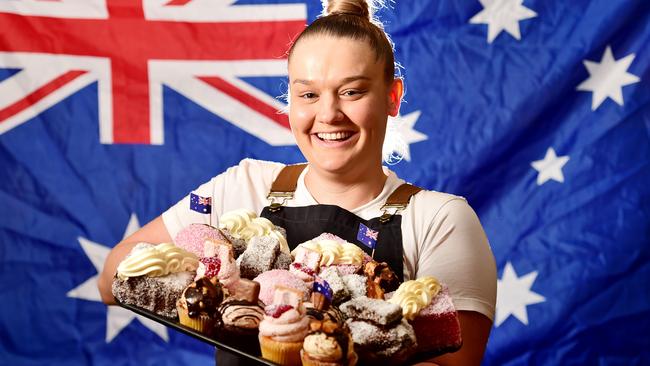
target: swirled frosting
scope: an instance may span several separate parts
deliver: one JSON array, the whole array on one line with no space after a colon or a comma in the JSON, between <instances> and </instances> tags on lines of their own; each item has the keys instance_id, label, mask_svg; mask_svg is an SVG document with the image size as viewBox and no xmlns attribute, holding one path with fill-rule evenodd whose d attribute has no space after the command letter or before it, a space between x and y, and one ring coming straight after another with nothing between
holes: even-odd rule
<instances>
[{"instance_id":1,"label":"swirled frosting","mask_svg":"<svg viewBox=\"0 0 650 366\"><path fill-rule=\"evenodd\" d=\"M303 346L304 351L308 353L310 356L323 361L335 362L339 360L343 357L343 351L335 338L323 333L316 333L307 336L304 341Z\"/></svg>"},{"instance_id":2,"label":"swirled frosting","mask_svg":"<svg viewBox=\"0 0 650 366\"><path fill-rule=\"evenodd\" d=\"M427 306L438 293L441 287L438 281L432 277L429 276L414 280L403 282L390 299L389 302L399 305L402 309L403 317L409 320L413 320L422 309Z\"/></svg>"},{"instance_id":3,"label":"swirled frosting","mask_svg":"<svg viewBox=\"0 0 650 366\"><path fill-rule=\"evenodd\" d=\"M300 342L305 338L309 331L309 319L306 315L306 310L303 304L298 308L292 308L286 311L276 318L272 316L265 315L259 326L259 335L271 338L276 341L281 342Z\"/></svg>"},{"instance_id":4,"label":"swirled frosting","mask_svg":"<svg viewBox=\"0 0 650 366\"><path fill-rule=\"evenodd\" d=\"M364 253L362 249L351 243L346 242L344 243L329 239L323 239L315 238L299 245L318 252L322 254L319 266L326 266L342 264L349 264L361 266L363 262ZM295 251L291 253L295 255Z\"/></svg>"},{"instance_id":5,"label":"swirled frosting","mask_svg":"<svg viewBox=\"0 0 650 366\"><path fill-rule=\"evenodd\" d=\"M155 277L164 276L173 273L185 271L195 271L199 263L197 256L171 243L164 243L156 245L146 245L138 244L126 258L118 265L117 272L118 276L122 279L130 277L144 276Z\"/></svg>"},{"instance_id":6,"label":"swirled frosting","mask_svg":"<svg viewBox=\"0 0 650 366\"><path fill-rule=\"evenodd\" d=\"M248 242L252 237L259 236L269 236L277 239L280 243L280 250L288 253L290 252L285 235L280 231L276 227L271 221L265 218L258 217L254 212L243 209L239 209L223 214L220 218L219 222L222 229L227 229L232 236L237 239L242 239Z\"/></svg>"}]
</instances>

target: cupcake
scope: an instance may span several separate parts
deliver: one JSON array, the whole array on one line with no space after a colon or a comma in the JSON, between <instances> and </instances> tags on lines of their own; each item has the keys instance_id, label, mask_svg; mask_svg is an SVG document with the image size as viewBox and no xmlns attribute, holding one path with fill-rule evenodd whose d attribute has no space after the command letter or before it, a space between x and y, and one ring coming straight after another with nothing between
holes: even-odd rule
<instances>
[{"instance_id":1,"label":"cupcake","mask_svg":"<svg viewBox=\"0 0 650 366\"><path fill-rule=\"evenodd\" d=\"M301 365L301 359L300 352L302 348L304 339L308 333L310 322L306 315L306 309L302 300L302 293L293 289L277 285L272 304L265 307L265 315L259 327L259 341L263 358L284 366Z\"/></svg>"},{"instance_id":2,"label":"cupcake","mask_svg":"<svg viewBox=\"0 0 650 366\"><path fill-rule=\"evenodd\" d=\"M337 365L348 366L354 366L358 358L354 351L353 342L350 331L345 322L345 318L341 312L334 306L329 304L329 301L320 301L328 295L318 291L324 288L322 287L312 293L312 308L308 308L308 316L310 319L310 331L303 343L303 347L301 351L301 360L303 365L312 366L333 366Z\"/></svg>"},{"instance_id":3,"label":"cupcake","mask_svg":"<svg viewBox=\"0 0 650 366\"><path fill-rule=\"evenodd\" d=\"M223 291L220 283L214 284L208 279L203 277L189 285L183 292L182 296L177 302L177 309L180 323L207 335L211 335L215 329L215 325L220 321L220 315L218 311L218 307L221 303L223 299Z\"/></svg>"},{"instance_id":4,"label":"cupcake","mask_svg":"<svg viewBox=\"0 0 650 366\"><path fill-rule=\"evenodd\" d=\"M259 354L258 341L257 343L258 335L259 325L264 316L264 303L259 300L259 283L250 280L242 279L231 295L221 303L218 309L222 319L222 326L219 336L244 347L251 353L255 354Z\"/></svg>"}]
</instances>

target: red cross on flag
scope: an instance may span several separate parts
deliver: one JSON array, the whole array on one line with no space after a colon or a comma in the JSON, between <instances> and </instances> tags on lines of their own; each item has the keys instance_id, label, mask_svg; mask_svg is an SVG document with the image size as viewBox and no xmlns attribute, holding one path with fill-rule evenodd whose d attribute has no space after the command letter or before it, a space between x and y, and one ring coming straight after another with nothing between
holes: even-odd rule
<instances>
[{"instance_id":1,"label":"red cross on flag","mask_svg":"<svg viewBox=\"0 0 650 366\"><path fill-rule=\"evenodd\" d=\"M286 48L294 36L303 28L306 21L306 8L304 4L236 5L232 0L13 0L0 2L0 23L5 31L0 41L0 68L20 70L0 82L0 134L18 126L91 83L98 84L99 140L104 143L164 144L163 107L163 85L170 87L212 112L272 145L293 145L286 115L277 112L285 107L283 103L242 80L243 77L286 76Z\"/></svg>"}]
</instances>

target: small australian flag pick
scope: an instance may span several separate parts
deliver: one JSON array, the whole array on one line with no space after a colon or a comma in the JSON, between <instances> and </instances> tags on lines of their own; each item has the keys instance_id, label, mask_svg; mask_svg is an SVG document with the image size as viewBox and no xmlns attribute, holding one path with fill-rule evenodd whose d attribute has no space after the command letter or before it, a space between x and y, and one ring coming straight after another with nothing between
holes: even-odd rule
<instances>
[{"instance_id":1,"label":"small australian flag pick","mask_svg":"<svg viewBox=\"0 0 650 366\"><path fill-rule=\"evenodd\" d=\"M316 292L323 294L327 300L331 302L333 296L333 292L328 282L324 280L320 279L317 280L313 282L313 291Z\"/></svg>"},{"instance_id":2,"label":"small australian flag pick","mask_svg":"<svg viewBox=\"0 0 650 366\"><path fill-rule=\"evenodd\" d=\"M190 209L197 212L205 214L211 214L211 197L202 197L191 192L190 197Z\"/></svg>"},{"instance_id":3,"label":"small australian flag pick","mask_svg":"<svg viewBox=\"0 0 650 366\"><path fill-rule=\"evenodd\" d=\"M371 229L362 223L359 223L359 229L357 235L357 239L362 243L368 247L374 250L376 246L377 241L379 232Z\"/></svg>"}]
</instances>

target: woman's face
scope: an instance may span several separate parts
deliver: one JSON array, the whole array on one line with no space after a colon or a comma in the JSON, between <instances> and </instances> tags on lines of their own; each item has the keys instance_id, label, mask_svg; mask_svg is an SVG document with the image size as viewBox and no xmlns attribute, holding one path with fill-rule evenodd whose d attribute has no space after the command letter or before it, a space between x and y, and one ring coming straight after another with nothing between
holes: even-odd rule
<instances>
[{"instance_id":1,"label":"woman's face","mask_svg":"<svg viewBox=\"0 0 650 366\"><path fill-rule=\"evenodd\" d=\"M290 101L289 118L293 133L302 152L313 167L331 173L339 174L362 170L380 165L383 143L388 115L397 115L401 93L401 79L388 84L384 76L384 60L378 60L375 53L365 41L327 36L314 36L302 40L294 47L289 64Z\"/></svg>"}]
</instances>

